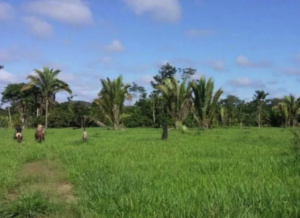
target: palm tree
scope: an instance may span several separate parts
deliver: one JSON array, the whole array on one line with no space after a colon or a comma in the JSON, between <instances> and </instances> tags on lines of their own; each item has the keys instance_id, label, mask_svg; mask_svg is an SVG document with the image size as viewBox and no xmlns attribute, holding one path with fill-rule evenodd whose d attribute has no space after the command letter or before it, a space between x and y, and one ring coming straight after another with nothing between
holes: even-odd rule
<instances>
[{"instance_id":1,"label":"palm tree","mask_svg":"<svg viewBox=\"0 0 300 218\"><path fill-rule=\"evenodd\" d=\"M228 118L229 112L228 114L228 109L224 106L220 106L218 112L218 117L219 121L223 127L226 126Z\"/></svg>"},{"instance_id":2,"label":"palm tree","mask_svg":"<svg viewBox=\"0 0 300 218\"><path fill-rule=\"evenodd\" d=\"M122 75L121 74L118 78L112 81L108 78L106 79L108 80L101 79L102 88L98 96L100 97L96 100L96 102L99 106L105 117L114 127L114 129L118 129L120 122L121 115L123 108L125 100L132 100L132 96L129 93L128 89L130 88L130 84L124 84Z\"/></svg>"},{"instance_id":3,"label":"palm tree","mask_svg":"<svg viewBox=\"0 0 300 218\"><path fill-rule=\"evenodd\" d=\"M43 70L35 70L36 75L31 75L27 76L27 79L31 80L20 90L22 91L30 89L35 86L36 87L40 89L41 93L42 100L45 105L46 116L45 117L45 128L47 128L48 122L48 114L49 104L55 104L55 94L62 91L65 91L71 94L72 94L72 92L68 84L63 81L57 78L58 74L62 71L58 70L55 70L47 68L49 67L44 67Z\"/></svg>"},{"instance_id":4,"label":"palm tree","mask_svg":"<svg viewBox=\"0 0 300 218\"><path fill-rule=\"evenodd\" d=\"M290 94L289 96L285 96L282 103L281 101L275 108L276 109L281 112L282 116L283 114L287 124L290 125L294 127L297 122L297 117L300 113L300 98L296 99L296 98L294 95Z\"/></svg>"},{"instance_id":5,"label":"palm tree","mask_svg":"<svg viewBox=\"0 0 300 218\"><path fill-rule=\"evenodd\" d=\"M268 114L267 119L270 125L273 126L281 126L286 127L288 124L288 114L286 106L281 102L278 103L278 104L272 107Z\"/></svg>"},{"instance_id":6,"label":"palm tree","mask_svg":"<svg viewBox=\"0 0 300 218\"><path fill-rule=\"evenodd\" d=\"M156 90L152 92L149 97L151 102L152 116L153 123L155 126L156 120L156 113L155 113L157 106L159 103L160 99L157 91Z\"/></svg>"},{"instance_id":7,"label":"palm tree","mask_svg":"<svg viewBox=\"0 0 300 218\"><path fill-rule=\"evenodd\" d=\"M182 124L186 118L188 114L192 104L190 87L186 85L186 79L183 80L181 84L178 84L177 80L173 77L171 78L165 78L163 81L164 83L156 86L156 90L157 89L162 93L162 97L166 100L167 109L173 120L175 125L175 128L178 129Z\"/></svg>"},{"instance_id":8,"label":"palm tree","mask_svg":"<svg viewBox=\"0 0 300 218\"><path fill-rule=\"evenodd\" d=\"M191 85L194 96L193 95L194 106L198 116L199 116L199 120L200 124L203 128L206 127L211 127L213 120L213 119L216 114L218 106L218 101L220 97L223 93L223 91L220 87L213 95L214 87L214 81L210 77L206 82L205 76L201 76L200 80L194 81L192 81L190 85Z\"/></svg>"},{"instance_id":9,"label":"palm tree","mask_svg":"<svg viewBox=\"0 0 300 218\"><path fill-rule=\"evenodd\" d=\"M0 69L3 69L5 67L2 65L0 65Z\"/></svg>"},{"instance_id":10,"label":"palm tree","mask_svg":"<svg viewBox=\"0 0 300 218\"><path fill-rule=\"evenodd\" d=\"M254 95L253 99L257 106L257 120L258 126L260 129L261 123L262 118L261 120L261 118L263 111L263 106L265 102L266 98L269 94L264 92L263 90L259 91L260 90L256 90Z\"/></svg>"}]
</instances>

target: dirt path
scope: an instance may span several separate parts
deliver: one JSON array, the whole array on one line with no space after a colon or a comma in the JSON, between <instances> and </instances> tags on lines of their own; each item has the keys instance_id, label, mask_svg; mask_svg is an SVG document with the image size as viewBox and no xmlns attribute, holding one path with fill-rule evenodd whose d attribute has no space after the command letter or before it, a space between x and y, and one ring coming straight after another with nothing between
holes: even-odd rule
<instances>
[{"instance_id":1,"label":"dirt path","mask_svg":"<svg viewBox=\"0 0 300 218\"><path fill-rule=\"evenodd\" d=\"M10 191L7 196L7 201L12 203L17 201L23 195L29 193L39 193L47 198L52 204L59 205L60 209L59 215L57 214L53 214L46 217L77 217L75 214L73 215L76 204L76 198L74 194L72 186L68 182L68 174L64 172L58 163L54 161L48 160L41 160L43 161L38 161L26 163L17 175L19 183L15 189ZM24 206L26 203L24 201Z\"/></svg>"}]
</instances>

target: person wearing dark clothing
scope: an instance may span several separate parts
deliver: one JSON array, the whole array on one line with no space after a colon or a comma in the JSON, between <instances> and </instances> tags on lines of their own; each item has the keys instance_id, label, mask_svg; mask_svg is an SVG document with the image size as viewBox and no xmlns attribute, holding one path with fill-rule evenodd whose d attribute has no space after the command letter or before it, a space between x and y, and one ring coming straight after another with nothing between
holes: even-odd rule
<instances>
[{"instance_id":1,"label":"person wearing dark clothing","mask_svg":"<svg viewBox=\"0 0 300 218\"><path fill-rule=\"evenodd\" d=\"M15 131L16 129L16 133L22 133L22 129L19 125L18 127L16 127Z\"/></svg>"},{"instance_id":2,"label":"person wearing dark clothing","mask_svg":"<svg viewBox=\"0 0 300 218\"><path fill-rule=\"evenodd\" d=\"M22 136L22 128L19 126L17 126L15 130L16 131L14 135L14 140L16 138L17 134L21 134L21 138Z\"/></svg>"}]
</instances>

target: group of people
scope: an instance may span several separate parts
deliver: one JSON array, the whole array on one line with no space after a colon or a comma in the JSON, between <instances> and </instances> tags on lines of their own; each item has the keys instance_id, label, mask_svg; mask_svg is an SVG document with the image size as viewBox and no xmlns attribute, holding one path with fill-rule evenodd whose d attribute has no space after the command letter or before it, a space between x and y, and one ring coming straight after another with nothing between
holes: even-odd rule
<instances>
[{"instance_id":1,"label":"group of people","mask_svg":"<svg viewBox=\"0 0 300 218\"><path fill-rule=\"evenodd\" d=\"M22 138L22 127L18 125L15 130L14 137L15 140L19 134L20 136L21 134L21 140ZM42 133L44 136L44 130L42 125L40 124L39 124L36 129L35 136L36 139L38 135L40 133Z\"/></svg>"}]
</instances>

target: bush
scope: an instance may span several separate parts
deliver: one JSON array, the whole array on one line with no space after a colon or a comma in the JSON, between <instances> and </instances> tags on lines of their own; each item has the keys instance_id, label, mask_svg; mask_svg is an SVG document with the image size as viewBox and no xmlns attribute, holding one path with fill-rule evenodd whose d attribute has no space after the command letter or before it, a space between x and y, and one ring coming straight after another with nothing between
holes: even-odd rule
<instances>
[{"instance_id":1,"label":"bush","mask_svg":"<svg viewBox=\"0 0 300 218\"><path fill-rule=\"evenodd\" d=\"M42 124L44 127L45 123L45 116L40 116L33 118L31 121L30 126L33 127L37 127L38 124Z\"/></svg>"}]
</instances>

